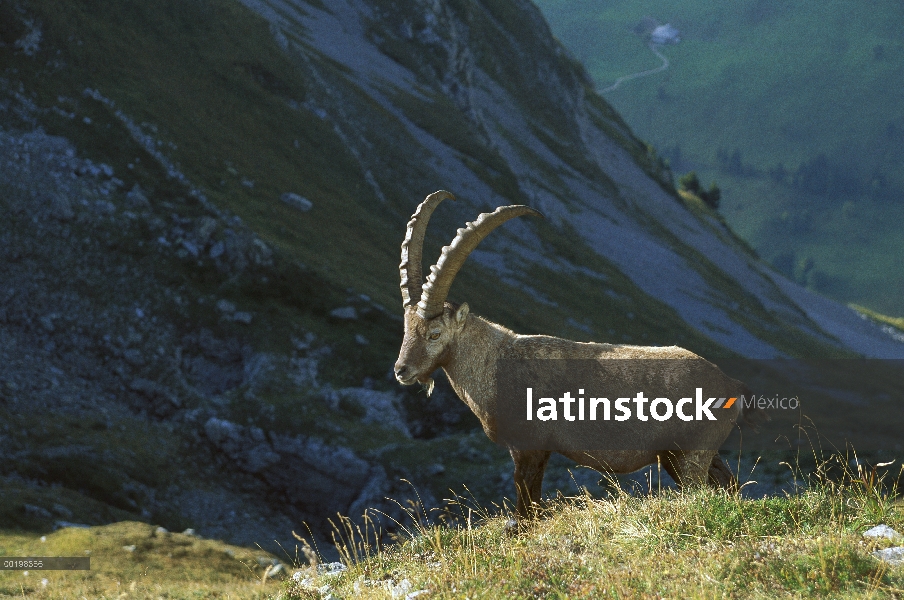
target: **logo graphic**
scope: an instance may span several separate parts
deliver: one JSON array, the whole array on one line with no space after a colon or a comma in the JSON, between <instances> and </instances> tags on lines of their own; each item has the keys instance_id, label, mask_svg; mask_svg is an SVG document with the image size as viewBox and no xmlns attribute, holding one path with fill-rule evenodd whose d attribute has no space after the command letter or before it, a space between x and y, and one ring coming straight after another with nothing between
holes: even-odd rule
<instances>
[{"instance_id":1,"label":"logo graphic","mask_svg":"<svg viewBox=\"0 0 904 600\"><path fill-rule=\"evenodd\" d=\"M612 408L618 413L614 415L614 421L628 421L633 417L640 421L647 421L651 418L658 421L665 421L674 417L684 421L717 420L710 409L729 409L737 402L738 397L722 398L711 397L704 401L702 388L698 387L694 398L688 397L682 398L675 403L670 398L658 397L651 401L642 391L631 397L619 397L612 402L606 397L592 397L585 399L585 389L579 389L577 398L571 396L570 390L557 399L562 406L562 418L566 421L602 420L608 421L613 419ZM529 386L526 390L526 421L532 421L535 417L541 421L558 421L559 413L556 400L550 397L538 398L536 412L534 408L533 389ZM684 409L689 405L693 405L695 411L688 415ZM572 414L572 407L577 402L577 414ZM645 412L646 402L650 402L649 413ZM632 412L631 403L633 402L636 410Z\"/></svg>"}]
</instances>

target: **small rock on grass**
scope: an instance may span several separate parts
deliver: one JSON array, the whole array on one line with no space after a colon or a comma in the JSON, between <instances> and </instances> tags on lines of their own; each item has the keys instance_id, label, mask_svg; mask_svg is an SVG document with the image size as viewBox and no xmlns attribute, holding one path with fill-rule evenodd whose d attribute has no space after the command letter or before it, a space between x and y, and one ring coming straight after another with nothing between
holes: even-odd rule
<instances>
[{"instance_id":1,"label":"small rock on grass","mask_svg":"<svg viewBox=\"0 0 904 600\"><path fill-rule=\"evenodd\" d=\"M889 563L893 565L900 565L904 564L904 547L899 546L885 549L873 552L872 555L881 560Z\"/></svg>"},{"instance_id":2,"label":"small rock on grass","mask_svg":"<svg viewBox=\"0 0 904 600\"><path fill-rule=\"evenodd\" d=\"M317 571L320 576L333 576L338 575L347 570L347 566L340 562L331 562L333 563L319 564L317 566Z\"/></svg>"},{"instance_id":3,"label":"small rock on grass","mask_svg":"<svg viewBox=\"0 0 904 600\"><path fill-rule=\"evenodd\" d=\"M884 524L880 524L864 532L862 536L872 538L883 538L896 541L904 538L902 535L890 527Z\"/></svg>"}]
</instances>

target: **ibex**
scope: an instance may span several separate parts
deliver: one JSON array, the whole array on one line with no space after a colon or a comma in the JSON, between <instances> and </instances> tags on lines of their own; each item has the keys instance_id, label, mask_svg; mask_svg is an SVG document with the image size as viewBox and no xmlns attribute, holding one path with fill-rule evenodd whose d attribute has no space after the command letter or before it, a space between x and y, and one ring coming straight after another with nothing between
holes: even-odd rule
<instances>
[{"instance_id":1,"label":"ibex","mask_svg":"<svg viewBox=\"0 0 904 600\"><path fill-rule=\"evenodd\" d=\"M538 211L523 205L504 206L483 214L460 230L451 244L444 247L425 284L422 280L422 247L428 221L439 203L455 196L444 190L429 195L419 206L409 222L401 250L400 276L404 311L404 338L393 372L402 385L423 384L429 394L433 387L432 372L442 367L458 397L477 415L488 438L497 443L497 366L499 359L591 359L604 380L628 359L652 359L641 379L654 388L653 393L690 387L713 384L734 397L750 395L745 386L723 374L716 366L680 347L649 347L601 343L582 343L545 335L522 335L470 313L468 305L445 302L452 283L471 251L495 228L512 218L527 215L543 217ZM660 464L680 486L705 484L730 487L737 482L718 454L718 447L724 442L742 411L743 402L727 403L719 419L684 422L650 420L634 426L628 447L614 448L610 439L603 445L609 450L569 449L570 422L562 420L552 431L557 451L580 464L604 473L630 473L651 464ZM543 476L551 449L526 449L508 446L513 460L519 517L529 517L540 500ZM694 449L683 450L674 446L681 427L684 440L690 432Z\"/></svg>"}]
</instances>

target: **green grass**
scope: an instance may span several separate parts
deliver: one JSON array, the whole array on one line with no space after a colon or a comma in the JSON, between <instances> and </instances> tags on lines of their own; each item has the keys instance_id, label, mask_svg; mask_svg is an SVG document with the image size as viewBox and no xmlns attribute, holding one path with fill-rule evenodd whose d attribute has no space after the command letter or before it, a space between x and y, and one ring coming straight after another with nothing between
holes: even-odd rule
<instances>
[{"instance_id":1,"label":"green grass","mask_svg":"<svg viewBox=\"0 0 904 600\"><path fill-rule=\"evenodd\" d=\"M722 210L729 222L768 261L793 250L799 258L813 257L818 275L801 282L845 302L855 302L886 313L904 314L904 277L888 255L904 243L898 223L904 215L899 199L904 191L904 110L895 85L904 75L904 48L900 41L898 4L881 0L865 12L857 2L838 0L816 4L791 4L770 0L748 0L724 6L696 0L677 5L660 0L568 3L560 0L538 1L555 34L585 65L601 88L621 76L658 66L658 60L632 30L645 15L679 27L684 41L663 50L672 63L669 71L629 82L605 96L639 136L653 143L681 171L697 170L706 182L715 178L724 192ZM790 177L778 183L767 172L781 163L791 173L822 153L838 168L853 173L860 189L850 193L809 194L791 185ZM717 158L718 151L739 152L746 174L730 173ZM789 231L780 221L807 212L813 223L809 231Z\"/></svg>"},{"instance_id":2,"label":"green grass","mask_svg":"<svg viewBox=\"0 0 904 600\"><path fill-rule=\"evenodd\" d=\"M316 552L305 553L306 541L276 556L308 582L264 578L264 564L274 556L259 549L239 547L177 533L160 532L155 526L127 521L84 529L65 528L45 535L0 530L0 556L91 556L91 571L0 571L0 597L59 598L267 598L287 600L321 597L315 590L325 585L339 598L391 598L391 590L407 579L410 591L427 589L431 598L644 598L671 597L694 598L736 597L753 598L893 598L904 591L904 568L888 566L871 556L872 551L894 545L891 541L865 539L860 533L878 523L904 530L904 509L887 475L847 469L845 463L832 460L818 464L806 491L754 500L710 488L682 492L654 489L648 494L632 495L620 490L613 479L608 496L551 497L540 508L540 518L515 530L507 526L508 509L488 511L461 495L427 523L419 506L408 507L413 516L421 515L420 523L402 531L394 544L373 545L373 529L337 520L334 541L348 570L337 576L313 576L307 567L317 561ZM773 470L760 463L750 476L767 478Z\"/></svg>"},{"instance_id":3,"label":"green grass","mask_svg":"<svg viewBox=\"0 0 904 600\"><path fill-rule=\"evenodd\" d=\"M408 531L399 544L382 548L366 545L367 531L345 527L336 539L344 560L351 568L339 577L313 579L311 586L329 585L338 597L389 598L391 589L407 579L411 590L428 589L430 598L652 598L671 597L694 598L734 597L767 598L825 597L879 598L896 597L904 586L904 569L879 563L869 552L892 543L861 538L861 532L880 521L901 530L904 516L892 493L851 474L841 482L824 478L800 494L754 500L707 489L681 493L670 490L636 497L619 491L602 500L584 496L552 499L542 508L542 518L514 533L506 527L507 512L490 514L461 499L442 524L423 524ZM311 587L287 581L284 598L305 598Z\"/></svg>"},{"instance_id":4,"label":"green grass","mask_svg":"<svg viewBox=\"0 0 904 600\"><path fill-rule=\"evenodd\" d=\"M858 305L850 305L857 311L873 320L883 324L889 325L901 331L904 331L904 318L887 316Z\"/></svg>"},{"instance_id":5,"label":"green grass","mask_svg":"<svg viewBox=\"0 0 904 600\"><path fill-rule=\"evenodd\" d=\"M259 599L272 598L280 585L277 579L263 579L264 569L258 560L259 556L271 561L273 556L259 549L242 548L178 533L161 533L156 527L141 523L125 521L101 527L60 529L41 538L34 534L0 531L0 555L8 557L53 556L90 556L90 571L0 571L0 597L55 599L86 598L99 599L153 599L194 600L204 598Z\"/></svg>"}]
</instances>

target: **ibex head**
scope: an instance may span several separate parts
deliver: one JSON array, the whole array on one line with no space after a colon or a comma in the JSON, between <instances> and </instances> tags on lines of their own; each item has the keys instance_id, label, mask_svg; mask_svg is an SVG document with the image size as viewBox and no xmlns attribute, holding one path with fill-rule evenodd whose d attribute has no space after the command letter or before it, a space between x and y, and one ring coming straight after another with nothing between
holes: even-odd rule
<instances>
[{"instance_id":1,"label":"ibex head","mask_svg":"<svg viewBox=\"0 0 904 600\"><path fill-rule=\"evenodd\" d=\"M432 372L443 365L451 348L466 325L469 309L468 304L454 305L445 301L456 275L473 249L494 229L511 218L528 214L543 217L538 211L523 205L503 206L490 213L483 213L473 222L458 230L453 242L443 248L439 260L432 268L425 284L422 279L422 246L428 222L435 208L445 199L455 199L451 193L441 190L428 196L419 206L408 223L406 237L402 244L400 270L403 305L405 310L404 337L398 359L395 364L395 376L401 384L408 385L418 382L425 386L429 395L433 387Z\"/></svg>"}]
</instances>

